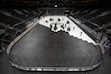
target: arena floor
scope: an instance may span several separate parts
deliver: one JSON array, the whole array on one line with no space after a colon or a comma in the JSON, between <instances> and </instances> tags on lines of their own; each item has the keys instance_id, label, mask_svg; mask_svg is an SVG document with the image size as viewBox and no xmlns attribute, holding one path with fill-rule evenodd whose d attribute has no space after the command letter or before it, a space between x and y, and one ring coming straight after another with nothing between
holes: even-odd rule
<instances>
[{"instance_id":1,"label":"arena floor","mask_svg":"<svg viewBox=\"0 0 111 74\"><path fill-rule=\"evenodd\" d=\"M62 31L58 32L53 32L48 28L44 26L38 24L30 31L14 45L11 50L9 55L11 59L12 62L19 65L23 66L36 67L83 67L92 66L100 62L102 58L100 48L99 50L98 46L95 46L91 43L86 42L88 41L84 41L81 39L79 39L75 37L69 36L69 34L65 32Z\"/></svg>"}]
</instances>

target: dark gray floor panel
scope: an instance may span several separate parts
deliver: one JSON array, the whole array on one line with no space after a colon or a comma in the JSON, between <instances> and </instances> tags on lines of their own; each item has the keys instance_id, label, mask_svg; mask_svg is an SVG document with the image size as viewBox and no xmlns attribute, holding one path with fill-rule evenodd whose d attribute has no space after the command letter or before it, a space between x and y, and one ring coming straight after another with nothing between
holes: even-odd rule
<instances>
[{"instance_id":1,"label":"dark gray floor panel","mask_svg":"<svg viewBox=\"0 0 111 74\"><path fill-rule=\"evenodd\" d=\"M12 48L10 53L10 57L13 63L24 66L39 67L74 67L89 66L94 65L100 62L101 54L101 53L100 49L99 49L92 44L77 38L70 36L68 35L70 34L61 31L56 33L50 31L50 29L41 25L36 25L33 29L17 42Z\"/></svg>"}]
</instances>

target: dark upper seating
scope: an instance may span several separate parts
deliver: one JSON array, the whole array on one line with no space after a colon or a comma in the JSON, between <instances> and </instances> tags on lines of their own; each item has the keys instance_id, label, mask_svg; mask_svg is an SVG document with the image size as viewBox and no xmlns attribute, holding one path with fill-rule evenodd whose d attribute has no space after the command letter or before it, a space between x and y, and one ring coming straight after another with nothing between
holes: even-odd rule
<instances>
[{"instance_id":1,"label":"dark upper seating","mask_svg":"<svg viewBox=\"0 0 111 74\"><path fill-rule=\"evenodd\" d=\"M100 26L104 24L108 24L106 23L111 22L111 17L110 19L111 15L111 12L109 8L96 8L98 7L94 8L86 7L87 8L83 7L84 8L77 8L73 10L73 13L76 13L72 16L77 17L85 24L89 27L93 29L97 27L92 24L93 22L94 23L98 25L99 26ZM90 13L94 10L95 10L94 13ZM109 12L108 14L104 15L104 13L106 13ZM90 23L91 21L92 23ZM102 15L103 15L103 16L102 17Z\"/></svg>"},{"instance_id":2,"label":"dark upper seating","mask_svg":"<svg viewBox=\"0 0 111 74\"><path fill-rule=\"evenodd\" d=\"M34 18L34 17L38 17L36 16L40 14L37 12L39 10L35 9L36 10L29 8L1 8L0 11L0 29L6 30L5 31L6 33L2 35L0 33L0 39L3 39L5 41L0 41L1 44L1 42L5 43L6 47L7 49L7 47L11 41L17 37L19 35L26 29L26 24L24 23L29 21L27 20L30 20Z\"/></svg>"},{"instance_id":3,"label":"dark upper seating","mask_svg":"<svg viewBox=\"0 0 111 74\"><path fill-rule=\"evenodd\" d=\"M23 20L26 20L32 17L33 16L34 16L33 12L29 11L30 10L20 9L6 9L5 11L9 12L14 16Z\"/></svg>"},{"instance_id":4,"label":"dark upper seating","mask_svg":"<svg viewBox=\"0 0 111 74\"><path fill-rule=\"evenodd\" d=\"M111 22L111 12L110 14L103 16L93 20L91 21L99 25L108 24L106 23Z\"/></svg>"},{"instance_id":5,"label":"dark upper seating","mask_svg":"<svg viewBox=\"0 0 111 74\"><path fill-rule=\"evenodd\" d=\"M81 17L88 20L92 19L100 14L102 14L100 13L108 10L109 9L97 9L97 11L95 13L91 14L90 15L90 11L94 10L95 9L91 9L87 14L83 14L85 15Z\"/></svg>"},{"instance_id":6,"label":"dark upper seating","mask_svg":"<svg viewBox=\"0 0 111 74\"><path fill-rule=\"evenodd\" d=\"M5 23L11 26L12 26L17 23L20 22L20 21L11 17L7 16L3 14L0 14L0 22Z\"/></svg>"}]
</instances>

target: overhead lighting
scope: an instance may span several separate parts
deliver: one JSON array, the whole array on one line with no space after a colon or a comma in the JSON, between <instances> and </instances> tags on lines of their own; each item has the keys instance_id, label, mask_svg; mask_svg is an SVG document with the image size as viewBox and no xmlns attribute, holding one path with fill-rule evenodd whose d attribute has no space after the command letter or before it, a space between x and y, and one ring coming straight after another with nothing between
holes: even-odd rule
<instances>
[{"instance_id":1,"label":"overhead lighting","mask_svg":"<svg viewBox=\"0 0 111 74\"><path fill-rule=\"evenodd\" d=\"M57 5L54 6L57 7Z\"/></svg>"}]
</instances>

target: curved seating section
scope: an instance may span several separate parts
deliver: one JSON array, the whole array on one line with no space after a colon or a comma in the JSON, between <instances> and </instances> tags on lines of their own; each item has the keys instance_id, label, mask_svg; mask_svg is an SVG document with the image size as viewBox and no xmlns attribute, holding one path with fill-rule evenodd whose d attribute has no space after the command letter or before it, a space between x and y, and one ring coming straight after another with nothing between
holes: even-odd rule
<instances>
[{"instance_id":1,"label":"curved seating section","mask_svg":"<svg viewBox=\"0 0 111 74\"><path fill-rule=\"evenodd\" d=\"M106 9L106 7L100 8L99 7L93 8L85 7L87 8L83 8L75 9L73 12L73 17L77 19L80 23L80 27L81 26L87 30L95 39L97 42L98 40L98 42L102 47L103 45L102 49L104 50L104 54L107 50L109 50L111 46L110 47L111 42L110 38L111 39L110 35L111 36L109 33L106 32L111 29L111 17L110 19L111 15L111 11L108 6ZM106 36L103 36L104 35Z\"/></svg>"},{"instance_id":2,"label":"curved seating section","mask_svg":"<svg viewBox=\"0 0 111 74\"><path fill-rule=\"evenodd\" d=\"M25 30L27 29L27 25L30 23L26 23L32 20L36 17L39 17L39 13L35 11L37 10L33 9L33 10L30 8L0 8L0 39L1 39L0 43L3 43L5 45L5 49L6 49L10 42L18 36ZM5 30L5 32L1 34L2 29L3 30ZM2 47L4 47L3 45Z\"/></svg>"},{"instance_id":3,"label":"curved seating section","mask_svg":"<svg viewBox=\"0 0 111 74\"><path fill-rule=\"evenodd\" d=\"M76 17L74 16L78 17L78 20L79 18L82 22L87 24L87 26L91 27L90 28L94 27L90 25L95 25L90 23L91 22L92 22L98 25L96 28L99 26L105 25L106 24L110 22L111 22L111 17L110 19L111 15L111 10L108 8L97 8L99 7L94 8L90 8L86 7L87 8L77 8L72 11L73 15L72 16ZM89 23L90 24L88 24L88 23Z\"/></svg>"},{"instance_id":4,"label":"curved seating section","mask_svg":"<svg viewBox=\"0 0 111 74\"><path fill-rule=\"evenodd\" d=\"M47 27L40 24L36 24L38 25L33 26L29 31L25 32L25 36L23 33L20 38L20 36L19 35L18 39L14 40L10 46L9 49L11 50L8 52L11 64L15 67L23 70L34 71L82 71L91 70L95 68L99 65L100 65L102 57L101 54L100 48L91 43L84 41L75 37L69 36L68 32L65 32L61 31L57 32L51 31L51 29Z\"/></svg>"},{"instance_id":5,"label":"curved seating section","mask_svg":"<svg viewBox=\"0 0 111 74\"><path fill-rule=\"evenodd\" d=\"M39 30L38 33L41 32L47 37L49 34L50 36L49 38L52 38L57 43L59 43L59 38L63 37L64 36L65 38L61 41L65 41L65 39L68 35L69 38L69 34L72 40L69 40L75 43L75 47L77 45L75 41L82 42L83 48L88 50L89 53L94 54L90 57L90 56L83 58L79 58L79 59L76 57L69 58L69 57L67 58L71 60L71 62L64 57L60 56L59 58L60 52L56 58L58 61L54 62L55 61L52 57L47 57L45 54L45 60L43 56L42 59L37 59L39 58L37 57L29 57L30 55L25 57L20 55L19 54L21 54L18 47L17 46L18 51L14 50L10 52L13 54L10 54L10 59L12 66L14 66L20 69L26 70L37 71L82 71L91 70L99 65L100 65L102 56L101 57L101 53L100 49L96 43L82 30L74 23L68 18L65 16L66 17L60 16L56 16L54 19L53 16L45 16L47 17L43 17L39 22L39 23L42 28L37 30ZM60 15L61 14L61 10L56 13L52 8L51 13L45 9L40 8L26 8L20 9L13 8L9 9L0 9L0 25L0 29L5 29L5 35L6 35L5 39L9 40L9 42L6 41L5 44L10 43L10 42L9 38L10 39L12 40L21 34L21 36L23 36L22 32L17 32L20 30L25 30L27 25L26 23L35 17L39 17L43 15L57 14L58 15L60 11ZM110 24L111 20L111 12L109 8L104 9L98 8L92 8L88 7L90 8L75 8L70 12L72 16L78 19L81 23L85 24L92 29L95 29L104 25L109 24ZM66 63L70 63L74 66L72 67L64 67L62 65L65 65ZM57 46L58 49L59 49L63 46L61 45L52 45L53 48ZM51 65L50 62L54 61L53 65L53 67L48 67L47 66L48 64ZM39 66L44 64L44 60L49 63L46 64L45 65L46 67ZM54 52L52 50L52 53L54 53L55 56L57 52L61 51L55 49L56 51L56 53ZM11 43L14 45L13 49L16 48L14 44L15 44L16 40ZM30 52L33 50L29 50L31 51L25 54L35 53L37 52ZM94 50L92 48L91 52L89 51L90 46L94 48ZM68 49L72 50L71 49L70 47L65 48L64 46L64 49ZM65 58L65 62L66 61L64 64L60 64L62 63ZM64 35L61 35L62 34L61 31L65 32ZM0 37L4 36L4 34L0 34ZM74 53L78 55L80 54L78 48L78 54L76 53ZM76 62L74 61L75 59L79 61L80 62ZM43 28L45 28L48 30L43 30L41 29ZM14 36L13 35L15 35L15 36L11 39L10 36ZM59 65L63 67L61 67L58 70L58 68ZM97 51L96 53L90 53L92 52L95 52L96 49ZM106 45L108 43L101 42ZM37 67L33 66L35 65L35 61L36 61L36 65ZM47 31L50 32L47 36ZM86 52L83 50L81 50L81 52ZM62 13L63 16L66 13ZM16 52L19 55L15 55ZM88 52L86 55L90 55ZM42 35L38 36L41 38ZM67 40L66 39L66 44L68 42ZM46 44L47 47L47 43L42 43L45 44ZM47 53L47 51L42 53ZM111 29L109 26L108 29ZM8 33L8 37L7 35L6 33ZM72 43L72 47L74 47L73 45ZM66 53L64 50L64 54ZM95 23L96 25L92 24ZM14 34L18 34L19 35L16 35ZM54 36L51 35L52 33ZM32 38L34 35L31 36ZM50 42L50 39L46 39L49 40ZM59 34L61 36L58 36ZM19 46L19 47L23 48L20 46ZM88 48L85 47L89 46L88 47ZM54 66L58 66L56 67L54 67ZM26 33L25 31L24 34ZM57 38L54 37L56 37L57 35ZM37 53L39 54L38 51ZM73 58L74 60L71 59ZM84 61L83 63L81 62ZM45 35L44 33L45 31ZM30 35L29 37L30 39ZM1 45L1 41L0 43ZM28 42L25 44L27 44ZM41 46L40 44L39 46ZM43 48L42 46L41 48ZM82 47L78 47L80 48ZM15 53L13 53L14 51ZM62 51L61 53L63 53ZM39 60L39 62L37 61ZM68 64L67 66L69 66ZM35 33L36 35L36 32ZM20 39L20 36L19 37ZM32 43L33 45L33 42ZM68 45L69 43L67 44ZM64 45L65 47L65 44ZM32 60L29 60L30 59ZM75 66L77 67L74 67Z\"/></svg>"}]
</instances>

